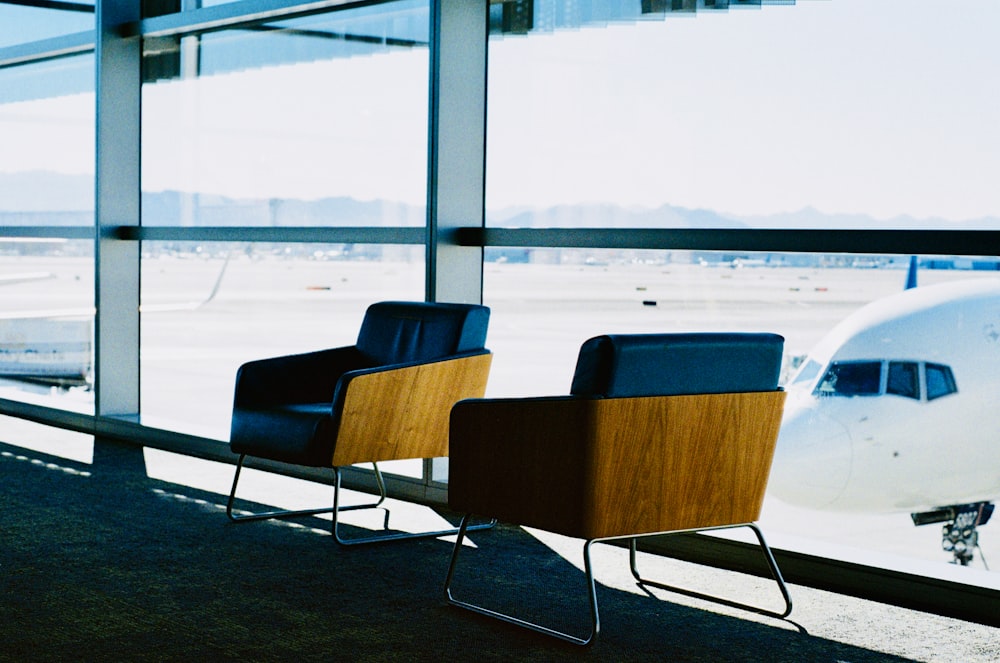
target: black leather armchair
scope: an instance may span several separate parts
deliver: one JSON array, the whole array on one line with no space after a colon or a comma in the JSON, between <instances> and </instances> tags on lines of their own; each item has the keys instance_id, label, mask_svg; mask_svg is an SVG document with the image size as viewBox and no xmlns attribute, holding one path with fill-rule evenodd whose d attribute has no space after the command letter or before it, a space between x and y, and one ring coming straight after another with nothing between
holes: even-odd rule
<instances>
[{"instance_id":1,"label":"black leather armchair","mask_svg":"<svg viewBox=\"0 0 1000 663\"><path fill-rule=\"evenodd\" d=\"M639 583L695 595L782 618L791 612L791 599L770 550L754 521L759 517L786 395L777 387L784 339L774 334L701 334L610 335L593 338L582 345L569 395L526 398L472 399L459 402L452 409L449 473L449 506L464 516L444 587L448 603L578 644L590 644L599 632L600 624L590 550L594 542L628 540L632 573ZM577 637L454 597L452 587L469 517L474 514L584 540L583 556L592 619L590 634ZM771 610L698 594L641 577L637 568L636 540L643 536L747 526L755 533L771 574L778 585L785 604L783 610ZM486 537L477 540L478 549L465 552L468 557L485 555Z\"/></svg>"},{"instance_id":2,"label":"black leather armchair","mask_svg":"<svg viewBox=\"0 0 1000 663\"><path fill-rule=\"evenodd\" d=\"M449 532L398 533L384 532L376 536L346 539L339 534L337 513L346 509L379 507L386 496L378 461L448 456L448 419L451 406L460 399L484 395L492 356L485 346L490 309L479 305L414 302L379 302L368 307L355 345L247 362L237 372L229 446L239 457L226 511L232 521L242 521L333 513L332 535L342 544L445 534ZM312 467L331 467L334 474L334 506L303 510L238 513L234 508L240 473L248 456ZM372 462L380 494L378 502L357 507L340 507L340 467Z\"/></svg>"}]
</instances>

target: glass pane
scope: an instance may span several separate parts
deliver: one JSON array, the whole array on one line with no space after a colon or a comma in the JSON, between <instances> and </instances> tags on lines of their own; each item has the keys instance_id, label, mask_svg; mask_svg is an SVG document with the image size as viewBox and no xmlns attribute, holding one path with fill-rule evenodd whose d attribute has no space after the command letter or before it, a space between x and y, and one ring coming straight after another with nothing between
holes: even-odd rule
<instances>
[{"instance_id":1,"label":"glass pane","mask_svg":"<svg viewBox=\"0 0 1000 663\"><path fill-rule=\"evenodd\" d=\"M919 379L918 364L910 362L890 362L888 372L886 391L889 394L893 394L915 399L919 399L920 395L919 388Z\"/></svg>"},{"instance_id":2,"label":"glass pane","mask_svg":"<svg viewBox=\"0 0 1000 663\"><path fill-rule=\"evenodd\" d=\"M530 38L495 37L490 44L487 222L495 226L564 227L992 228L1000 228L1000 189L994 185L1000 172L1000 87L993 84L1000 47L993 30L1000 22L1000 4L987 0L964 3L961 11L942 11L938 0L840 0L765 7L759 11L699 12L694 16L668 14L663 20L609 22L604 28L586 25L597 18L557 10L563 3L535 3ZM516 9L505 4L494 12Z\"/></svg>"},{"instance_id":3,"label":"glass pane","mask_svg":"<svg viewBox=\"0 0 1000 663\"><path fill-rule=\"evenodd\" d=\"M380 299L423 300L423 247L384 245L246 244L216 243L144 242L141 263L141 409L143 423L228 441L235 375L240 364L249 360L354 344L366 306Z\"/></svg>"},{"instance_id":4,"label":"glass pane","mask_svg":"<svg viewBox=\"0 0 1000 663\"><path fill-rule=\"evenodd\" d=\"M228 226L420 226L425 223L428 67L426 3L401 2L186 38L176 44L148 42L143 100L143 225Z\"/></svg>"},{"instance_id":5,"label":"glass pane","mask_svg":"<svg viewBox=\"0 0 1000 663\"><path fill-rule=\"evenodd\" d=\"M927 395L928 401L957 392L957 389L954 377L950 368L946 366L934 364L926 364Z\"/></svg>"},{"instance_id":6,"label":"glass pane","mask_svg":"<svg viewBox=\"0 0 1000 663\"><path fill-rule=\"evenodd\" d=\"M760 11L698 12L695 16L658 15L605 23L561 3L506 4L491 9L486 222L497 227L892 229L1000 229L1000 132L1000 87L993 84L1000 47L992 32L1000 20L1000 4L976 0L948 13L935 0L839 0L764 7ZM891 566L911 564L912 559L964 562L942 548L940 528L914 527L909 516L939 506L1000 497L997 446L981 432L997 430L990 411L967 392L995 393L999 371L984 344L995 336L996 289L984 295L975 324L909 319L839 356L842 341L857 330L837 326L869 303L903 291L907 256L773 254L506 249L492 253L485 267L486 302L495 308L490 341L496 353L489 390L497 396L565 394L581 341L598 333L660 331L776 331L784 335L788 402L763 518L772 544ZM874 381L866 398L813 398L832 361L880 364L891 360L946 363L962 391L933 401L880 396ZM994 280L997 258L923 257L917 300L937 281ZM988 525L979 540L986 557L998 544ZM904 346L912 328L928 331L915 347ZM964 350L962 367L951 356L955 347ZM863 323L872 326L878 316L866 312ZM943 473L940 458L957 459Z\"/></svg>"},{"instance_id":7,"label":"glass pane","mask_svg":"<svg viewBox=\"0 0 1000 663\"><path fill-rule=\"evenodd\" d=\"M831 365L816 391L817 395L826 396L854 396L875 395L880 392L881 362L836 362Z\"/></svg>"},{"instance_id":8,"label":"glass pane","mask_svg":"<svg viewBox=\"0 0 1000 663\"><path fill-rule=\"evenodd\" d=\"M39 2L40 7L33 7L14 4L0 4L0 48L94 29L95 23L94 4L93 0L81 0L81 1L53 3Z\"/></svg>"},{"instance_id":9,"label":"glass pane","mask_svg":"<svg viewBox=\"0 0 1000 663\"><path fill-rule=\"evenodd\" d=\"M94 59L92 54L76 55L0 69L0 104L4 105L16 102L27 102L48 99L67 98L61 103L74 107L86 105L91 106L86 112L93 113L94 71ZM20 109L34 109L32 105L14 107ZM74 115L82 111L73 110ZM55 133L59 132L56 124Z\"/></svg>"},{"instance_id":10,"label":"glass pane","mask_svg":"<svg viewBox=\"0 0 1000 663\"><path fill-rule=\"evenodd\" d=\"M528 248L515 259L505 250L491 253L484 269L484 301L492 310L489 345L495 354L488 389L489 397L565 395L569 390L580 345L589 337L607 333L775 331L785 337L782 384L789 394L762 519L771 545L895 568L926 561L929 574L948 568L953 554L942 550L941 527L915 527L910 513L922 513L936 506L990 499L999 493L993 408L980 398L996 392L997 358L988 330L997 319L1000 285L996 269L955 268L918 270L918 288L904 290L908 275L903 256L896 256L882 268L851 266L859 256L800 255L803 265L753 256L735 265L731 254L675 251L637 251ZM956 381L980 386L934 401L879 395L881 367L896 356L915 360L897 363L912 375L916 360L947 356ZM863 398L818 398L813 395L831 363L845 382L860 372L872 379L848 391L870 394ZM987 559L997 548L997 534L984 526L979 541ZM966 580L973 583L984 570L978 554ZM921 259L920 264L941 265L942 257ZM956 459L943 472L941 458Z\"/></svg>"},{"instance_id":11,"label":"glass pane","mask_svg":"<svg viewBox=\"0 0 1000 663\"><path fill-rule=\"evenodd\" d=\"M0 237L0 393L0 397L56 407L78 412L92 413L93 312L93 241Z\"/></svg>"},{"instance_id":12,"label":"glass pane","mask_svg":"<svg viewBox=\"0 0 1000 663\"><path fill-rule=\"evenodd\" d=\"M93 86L94 68L92 56L79 56L32 65L0 69L0 175L0 223L4 226L94 226L95 119Z\"/></svg>"},{"instance_id":13,"label":"glass pane","mask_svg":"<svg viewBox=\"0 0 1000 663\"><path fill-rule=\"evenodd\" d=\"M381 4L302 18L278 20L234 31L204 34L201 38L198 68L199 74L204 76L280 65L418 50L427 52L429 36L429 8L426 0L401 0ZM335 98L340 102L351 97L349 88Z\"/></svg>"},{"instance_id":14,"label":"glass pane","mask_svg":"<svg viewBox=\"0 0 1000 663\"><path fill-rule=\"evenodd\" d=\"M18 236L0 231L0 378L3 397L86 413L93 413L92 372L94 301L94 260L92 240ZM0 70L0 204L0 228L55 226L94 227L94 134L93 57L81 56Z\"/></svg>"},{"instance_id":15,"label":"glass pane","mask_svg":"<svg viewBox=\"0 0 1000 663\"><path fill-rule=\"evenodd\" d=\"M900 256L891 257L884 270L853 267L863 256L785 255L740 254L684 251L519 248L487 250L484 271L485 302L494 308L489 342L497 354L491 372L489 391L496 396L565 393L569 387L577 351L584 340L596 334L674 331L777 331L785 337L786 377L795 376L810 392L830 360L825 355L821 362L807 360L807 355L833 327L857 309L873 300L904 291L908 261ZM917 275L921 285L995 276L995 271L977 270L921 269ZM509 337L497 325L512 326ZM935 262L933 258L924 258L920 264ZM526 380L524 370L531 370L531 378ZM501 342L511 347L496 347Z\"/></svg>"}]
</instances>

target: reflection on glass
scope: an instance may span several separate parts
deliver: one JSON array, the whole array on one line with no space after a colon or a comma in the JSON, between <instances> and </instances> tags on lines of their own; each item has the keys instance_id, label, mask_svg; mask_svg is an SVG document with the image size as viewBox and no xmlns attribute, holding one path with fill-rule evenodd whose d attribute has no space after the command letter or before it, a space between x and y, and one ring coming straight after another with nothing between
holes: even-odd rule
<instances>
[{"instance_id":1,"label":"reflection on glass","mask_svg":"<svg viewBox=\"0 0 1000 663\"><path fill-rule=\"evenodd\" d=\"M918 287L904 291L909 276L905 256L883 256L880 268L862 267L860 256L797 255L793 261L779 254L741 255L703 252L560 249L501 250L488 252L484 272L484 301L492 310L489 345L495 354L487 396L567 395L580 346L589 337L609 333L694 332L777 332L786 338L782 383L789 394L763 516L769 536L782 548L834 544L837 548L820 552L892 567L901 564L899 555L944 564L958 558L942 548L941 527L915 527L910 514L924 515L938 506L984 505L1000 496L993 396L1000 367L993 330L1000 326L1000 282L995 261L976 265L964 258L937 256L918 259ZM977 540L987 558L998 548L992 525L986 525ZM859 342L872 320L872 344ZM969 564L982 571L979 552Z\"/></svg>"},{"instance_id":2,"label":"reflection on glass","mask_svg":"<svg viewBox=\"0 0 1000 663\"><path fill-rule=\"evenodd\" d=\"M227 226L421 226L425 221L428 66L426 2L405 1L187 38L174 45L147 44L143 94L143 179L143 225Z\"/></svg>"},{"instance_id":3,"label":"reflection on glass","mask_svg":"<svg viewBox=\"0 0 1000 663\"><path fill-rule=\"evenodd\" d=\"M67 240L0 237L0 385L0 397L88 413L93 413L92 377L93 355L93 242Z\"/></svg>"},{"instance_id":4,"label":"reflection on glass","mask_svg":"<svg viewBox=\"0 0 1000 663\"><path fill-rule=\"evenodd\" d=\"M364 310L375 301L387 299L423 300L423 247L377 245L256 244L144 242L141 263L141 410L144 423L227 440L236 370L243 361L352 344L356 340Z\"/></svg>"},{"instance_id":5,"label":"reflection on glass","mask_svg":"<svg viewBox=\"0 0 1000 663\"><path fill-rule=\"evenodd\" d=\"M0 238L0 389L2 397L87 413L93 413L92 383L94 298L94 258L92 241L9 236ZM78 56L0 70L0 204L0 226L10 228L40 226L94 226L94 132L93 57Z\"/></svg>"},{"instance_id":6,"label":"reflection on glass","mask_svg":"<svg viewBox=\"0 0 1000 663\"><path fill-rule=\"evenodd\" d=\"M941 12L937 0L840 0L765 7L758 11L701 12L694 16L668 14L658 20L599 23L586 9L615 3L572 3L576 13L559 3L534 3L530 37L496 36L489 44L488 224L507 227L892 228L1000 228L1000 124L995 121L1000 92L993 84L1000 48L992 30L1000 21L1000 4L976 1L960 11ZM494 13L516 14L516 2L493 5Z\"/></svg>"},{"instance_id":7,"label":"reflection on glass","mask_svg":"<svg viewBox=\"0 0 1000 663\"><path fill-rule=\"evenodd\" d=\"M0 4L0 48L94 29L95 24L93 0L75 0L71 2L38 2L36 6L29 6L33 3L15 4Z\"/></svg>"},{"instance_id":8,"label":"reflection on glass","mask_svg":"<svg viewBox=\"0 0 1000 663\"><path fill-rule=\"evenodd\" d=\"M273 21L235 31L205 34L201 37L198 66L198 75L209 76L262 67L400 52L413 49L426 50L428 46L429 10L427 0L399 0L370 7L361 7L318 16Z\"/></svg>"},{"instance_id":9,"label":"reflection on glass","mask_svg":"<svg viewBox=\"0 0 1000 663\"><path fill-rule=\"evenodd\" d=\"M880 391L880 386L882 362L837 362L831 365L816 391L818 395L856 396L867 395L877 395Z\"/></svg>"},{"instance_id":10,"label":"reflection on glass","mask_svg":"<svg viewBox=\"0 0 1000 663\"><path fill-rule=\"evenodd\" d=\"M0 70L0 165L0 226L92 226L94 222L94 179L95 145L93 78L93 56L81 56L37 64Z\"/></svg>"},{"instance_id":11,"label":"reflection on glass","mask_svg":"<svg viewBox=\"0 0 1000 663\"><path fill-rule=\"evenodd\" d=\"M975 1L966 12L943 12L934 0L839 0L833 3L802 2L750 12L697 12L698 16L561 29L595 20L547 4L533 16L508 3L491 9L486 222L496 227L1000 229L1000 126L994 118L1000 97L992 81L1000 47L990 28L1000 22L1000 4ZM773 544L882 565L899 565L896 555L983 567L980 555L959 557L959 544L934 527L913 527L910 515L948 505L951 521L974 522L990 510L979 507L1000 497L1000 451L984 432L998 429L986 394L996 393L997 287L990 285L972 324L907 322L862 347L824 340L828 332L868 303L901 293L906 282L905 256L700 254L684 251L487 250L485 302L493 307L491 396L567 393L579 345L589 336L613 332L682 331L775 331L785 336L785 387L790 393L763 517ZM996 258L922 258L918 293L938 282L996 281ZM1000 549L990 524L978 539L987 557ZM927 332L907 348L896 342L907 329ZM814 397L818 382L822 393L865 393L865 398ZM951 354L955 347L970 350L962 362ZM528 39L501 35L529 32ZM839 346L852 351L834 358Z\"/></svg>"}]
</instances>

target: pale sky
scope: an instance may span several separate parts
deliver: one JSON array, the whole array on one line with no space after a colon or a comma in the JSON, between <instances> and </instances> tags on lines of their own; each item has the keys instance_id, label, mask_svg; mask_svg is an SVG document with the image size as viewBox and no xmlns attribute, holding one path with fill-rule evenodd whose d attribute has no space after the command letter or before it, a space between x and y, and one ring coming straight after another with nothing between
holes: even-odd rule
<instances>
[{"instance_id":1,"label":"pale sky","mask_svg":"<svg viewBox=\"0 0 1000 663\"><path fill-rule=\"evenodd\" d=\"M714 14L559 35L560 49L549 48L544 39L492 43L491 62L515 65L491 68L491 136L511 134L490 143L490 165L511 203L518 196L552 203L572 198L617 199L651 207L663 202L743 213L790 211L810 205L825 210L887 216L904 213L964 218L1000 212L1000 17L1000 1L980 0L955 4L929 0L800 0L796 6ZM563 64L584 61L589 65L569 72ZM520 117L537 118L534 122L515 123ZM590 142L571 139L589 135Z\"/></svg>"},{"instance_id":2,"label":"pale sky","mask_svg":"<svg viewBox=\"0 0 1000 663\"><path fill-rule=\"evenodd\" d=\"M827 212L859 212L882 218L903 214L963 219L1000 214L1000 0L943 3L938 0L799 0L798 5L713 13L491 41L489 82L488 207L604 202L650 207L667 203L739 214L763 214L815 207ZM311 198L346 195L361 199L383 198L421 204L425 193L427 53L411 52L253 70L180 83L146 86L144 186L151 190L171 188L238 196ZM92 94L0 106L0 172L51 170L67 173L92 173Z\"/></svg>"}]
</instances>

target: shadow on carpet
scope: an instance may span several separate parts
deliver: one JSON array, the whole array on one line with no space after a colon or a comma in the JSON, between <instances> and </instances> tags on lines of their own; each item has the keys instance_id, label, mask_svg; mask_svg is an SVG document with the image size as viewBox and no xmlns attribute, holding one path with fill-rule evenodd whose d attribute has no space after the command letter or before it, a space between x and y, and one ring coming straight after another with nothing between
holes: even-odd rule
<instances>
[{"instance_id":1,"label":"shadow on carpet","mask_svg":"<svg viewBox=\"0 0 1000 663\"><path fill-rule=\"evenodd\" d=\"M629 660L720 661L891 661L900 659L803 634L786 622L770 625L728 617L635 594L599 587L603 631L596 645L585 650L445 605L442 590L452 544L438 540L418 540L349 548L338 547L320 520L311 527L297 527L276 521L237 525L226 520L222 496L147 478L139 448L100 441L91 466L0 443L0 498L4 507L0 529L0 661L365 661L464 660L489 661ZM479 549L463 553L463 570L487 601L507 602L522 614L580 631L588 627L582 575L577 569L520 529L502 525L487 533L490 555L501 555L517 582L483 576L491 567L475 563Z\"/></svg>"}]
</instances>

